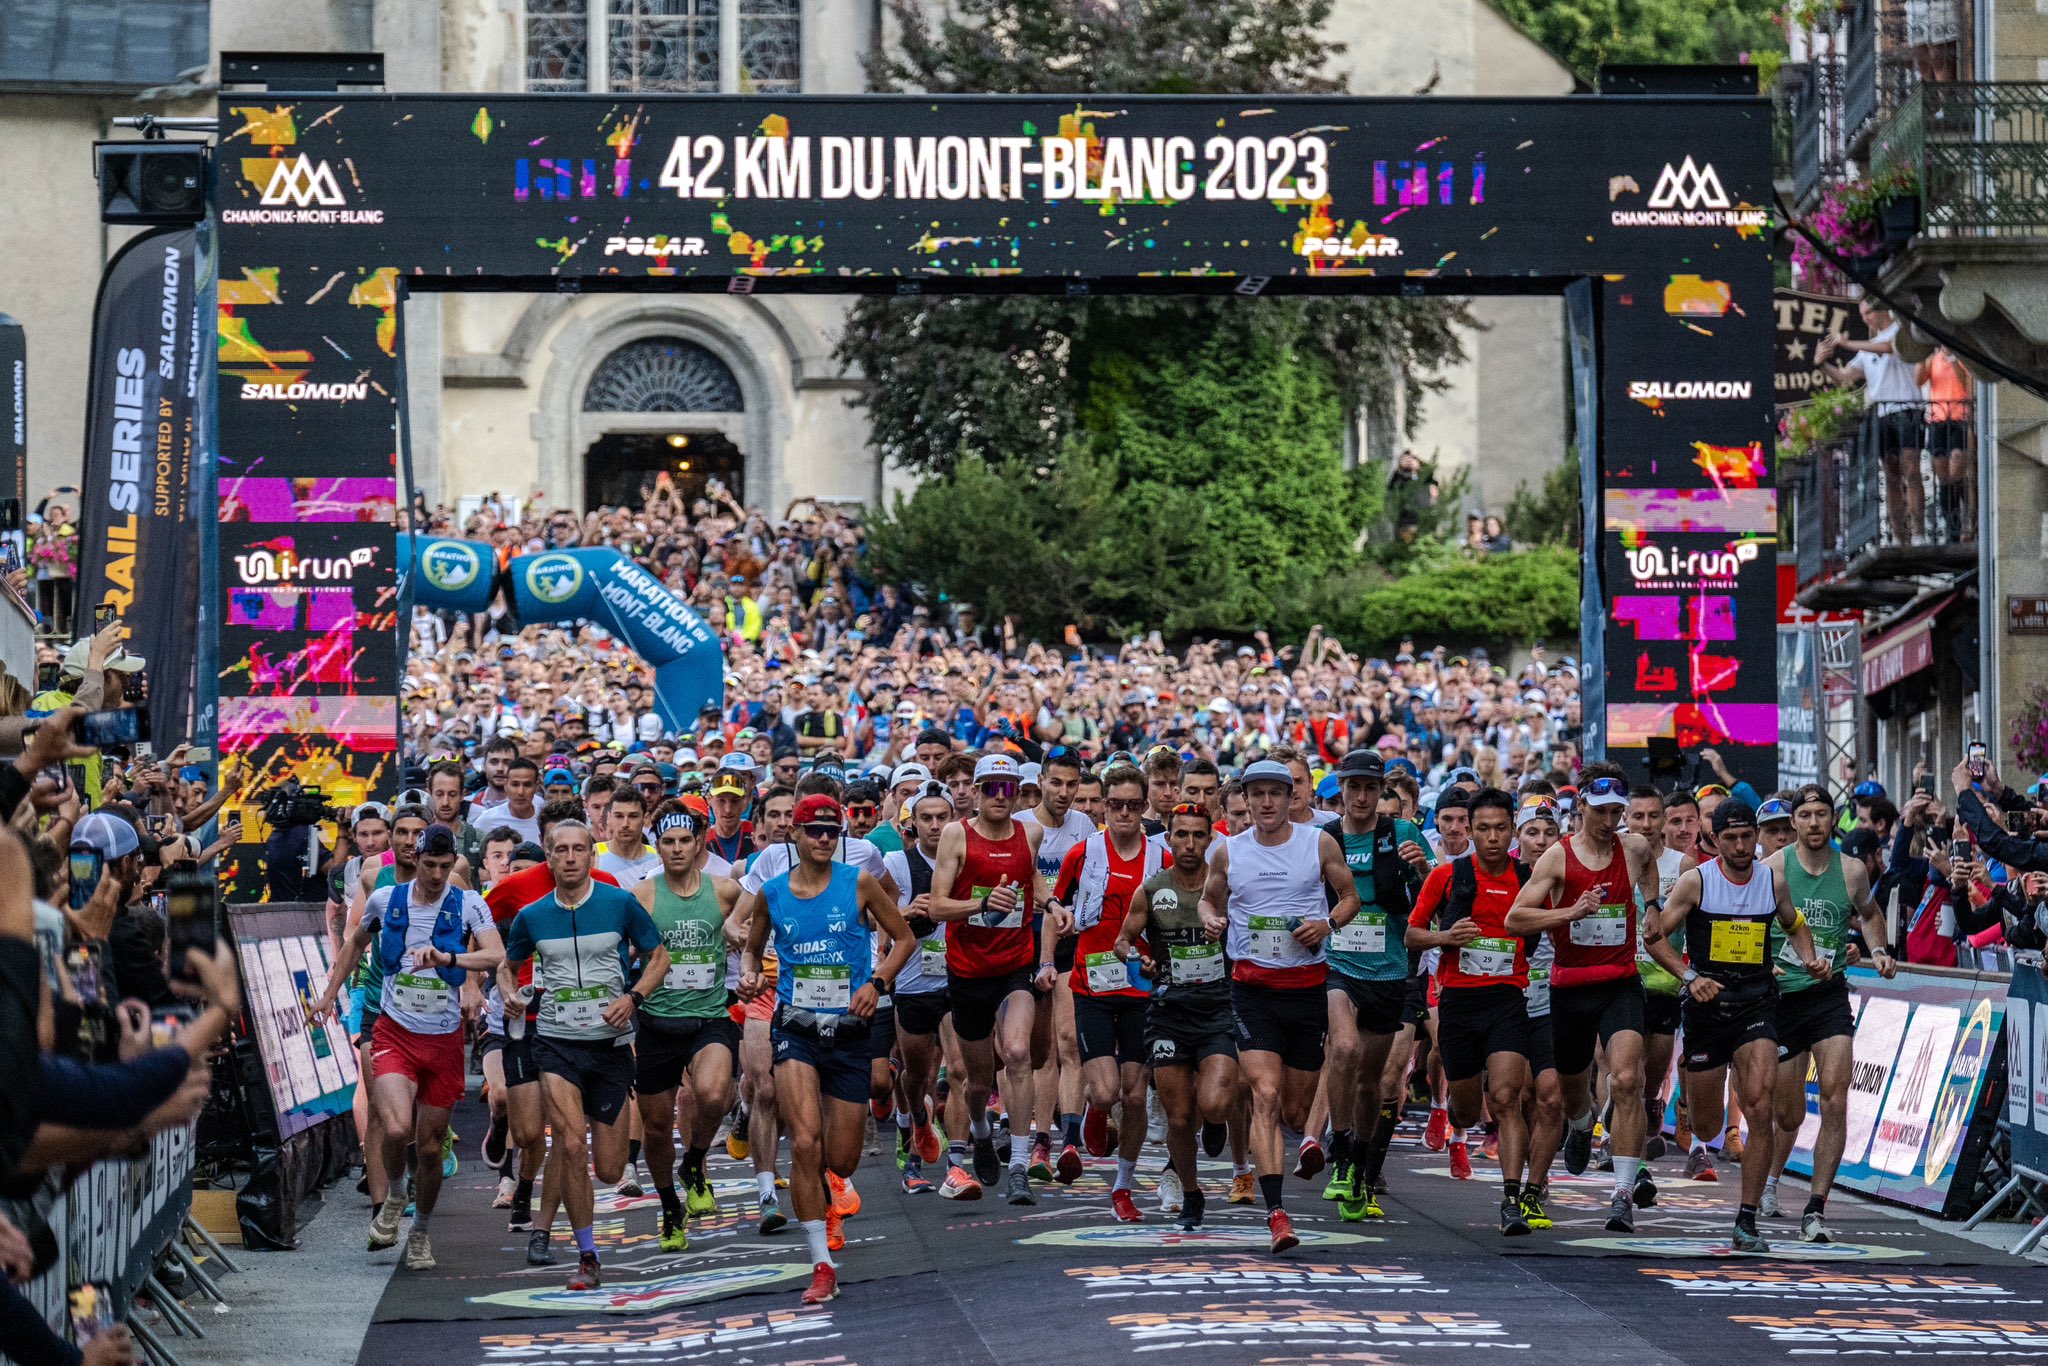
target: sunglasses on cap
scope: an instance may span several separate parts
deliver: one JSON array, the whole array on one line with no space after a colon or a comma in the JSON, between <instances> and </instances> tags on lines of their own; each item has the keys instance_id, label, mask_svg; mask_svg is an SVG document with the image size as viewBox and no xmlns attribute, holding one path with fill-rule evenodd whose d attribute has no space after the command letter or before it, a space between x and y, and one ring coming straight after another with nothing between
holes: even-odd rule
<instances>
[{"instance_id":1,"label":"sunglasses on cap","mask_svg":"<svg viewBox=\"0 0 2048 1366\"><path fill-rule=\"evenodd\" d=\"M1720 784L1706 784L1695 789L1694 796L1696 800L1704 799L1708 797L1731 797L1732 793L1727 786Z\"/></svg>"},{"instance_id":2,"label":"sunglasses on cap","mask_svg":"<svg viewBox=\"0 0 2048 1366\"><path fill-rule=\"evenodd\" d=\"M1793 815L1792 805L1784 800L1774 798L1764 802L1757 810L1757 817L1759 824L1777 820L1791 820Z\"/></svg>"},{"instance_id":3,"label":"sunglasses on cap","mask_svg":"<svg viewBox=\"0 0 2048 1366\"><path fill-rule=\"evenodd\" d=\"M1626 797L1628 789L1624 780L1610 777L1600 777L1590 782L1582 792L1582 797L1622 795Z\"/></svg>"},{"instance_id":4,"label":"sunglasses on cap","mask_svg":"<svg viewBox=\"0 0 2048 1366\"><path fill-rule=\"evenodd\" d=\"M845 810L848 815L869 815L876 814L879 810L879 804L871 802L851 802L846 805Z\"/></svg>"},{"instance_id":5,"label":"sunglasses on cap","mask_svg":"<svg viewBox=\"0 0 2048 1366\"><path fill-rule=\"evenodd\" d=\"M1174 816L1192 815L1206 818L1209 814L1208 808L1200 803L1183 802L1175 805L1172 809L1170 814Z\"/></svg>"},{"instance_id":6,"label":"sunglasses on cap","mask_svg":"<svg viewBox=\"0 0 2048 1366\"><path fill-rule=\"evenodd\" d=\"M843 827L837 823L808 823L799 827L806 836L820 840L837 840L843 833Z\"/></svg>"}]
</instances>

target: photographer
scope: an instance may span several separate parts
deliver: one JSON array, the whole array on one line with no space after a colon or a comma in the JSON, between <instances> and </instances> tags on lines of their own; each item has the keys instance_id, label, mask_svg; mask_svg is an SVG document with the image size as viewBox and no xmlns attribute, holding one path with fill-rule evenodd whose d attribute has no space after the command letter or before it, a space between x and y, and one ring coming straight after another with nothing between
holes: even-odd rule
<instances>
[{"instance_id":1,"label":"photographer","mask_svg":"<svg viewBox=\"0 0 2048 1366\"><path fill-rule=\"evenodd\" d=\"M325 807L320 789L304 787L295 778L278 785L264 799L264 818L272 828L265 846L264 862L269 899L275 902L304 902L321 900L324 895L322 873L327 855L317 824L327 819L345 819L344 815Z\"/></svg>"},{"instance_id":2,"label":"photographer","mask_svg":"<svg viewBox=\"0 0 2048 1366\"><path fill-rule=\"evenodd\" d=\"M2012 833L2037 824L2042 813L2005 785L1995 769L1987 766L1980 780L1966 762L1957 765L1950 776L1957 792L1957 812L1964 826L1986 854L2017 872L2048 871L2048 841L2031 834ZM1985 803L1987 792L1993 803Z\"/></svg>"}]
</instances>

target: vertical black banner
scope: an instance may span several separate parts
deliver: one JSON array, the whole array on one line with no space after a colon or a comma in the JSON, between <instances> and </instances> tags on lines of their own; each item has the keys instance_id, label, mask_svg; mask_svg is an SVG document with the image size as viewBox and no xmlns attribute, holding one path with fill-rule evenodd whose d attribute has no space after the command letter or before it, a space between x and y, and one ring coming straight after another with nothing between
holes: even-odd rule
<instances>
[{"instance_id":1,"label":"vertical black banner","mask_svg":"<svg viewBox=\"0 0 2048 1366\"><path fill-rule=\"evenodd\" d=\"M0 498L21 499L25 507L27 496L27 439L26 349L25 332L18 320L0 312Z\"/></svg>"},{"instance_id":2,"label":"vertical black banner","mask_svg":"<svg viewBox=\"0 0 2048 1366\"><path fill-rule=\"evenodd\" d=\"M195 290L199 270L195 228L179 228L145 235L126 246L109 266L96 301L83 475L78 595L79 635L89 631L93 608L110 603L127 627L127 649L146 658L152 729L165 749L187 736L191 723L197 599L196 528L189 510L190 475L201 437L200 384L203 369Z\"/></svg>"}]
</instances>

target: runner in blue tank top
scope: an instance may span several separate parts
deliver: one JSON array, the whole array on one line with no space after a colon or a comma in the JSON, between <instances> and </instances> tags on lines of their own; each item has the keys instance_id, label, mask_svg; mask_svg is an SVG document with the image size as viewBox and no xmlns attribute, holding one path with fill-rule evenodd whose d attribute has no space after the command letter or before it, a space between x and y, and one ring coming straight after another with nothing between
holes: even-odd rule
<instances>
[{"instance_id":1,"label":"runner in blue tank top","mask_svg":"<svg viewBox=\"0 0 2048 1366\"><path fill-rule=\"evenodd\" d=\"M767 988L760 962L771 930L780 966L772 1034L777 1101L791 1149L791 1200L811 1245L815 1277L803 1297L805 1304L825 1303L839 1294L832 1252L844 1245L826 1174L850 1180L861 1156L869 1091L869 1025L880 997L889 994L917 944L889 892L876 879L834 859L845 827L842 807L833 797L815 793L800 800L795 811L797 865L744 896L734 915L748 926L738 993L744 1000L758 998ZM890 937L889 953L875 965L873 933L878 928Z\"/></svg>"}]
</instances>

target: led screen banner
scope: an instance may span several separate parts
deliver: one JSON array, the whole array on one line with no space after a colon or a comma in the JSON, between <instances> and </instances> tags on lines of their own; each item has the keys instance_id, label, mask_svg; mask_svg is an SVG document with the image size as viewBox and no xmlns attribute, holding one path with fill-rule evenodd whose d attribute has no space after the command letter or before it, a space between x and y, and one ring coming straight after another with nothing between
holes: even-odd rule
<instances>
[{"instance_id":1,"label":"led screen banner","mask_svg":"<svg viewBox=\"0 0 2048 1366\"><path fill-rule=\"evenodd\" d=\"M2004 974L1905 967L1889 983L1865 967L1847 973L1856 998L1857 1021L1845 1148L1836 1184L1948 1217L1959 1217L1974 1208L1975 1180L1998 1121L1986 1091L2006 1081L1998 1054L2002 1031L2016 1038L2027 1015L2009 1015L2008 980ZM1810 1175L1813 1146L1819 1134L1817 1086L1808 1077L1808 1113L1787 1168L1802 1177ZM2014 1158L2020 1153L2019 1124L2014 1125Z\"/></svg>"},{"instance_id":2,"label":"led screen banner","mask_svg":"<svg viewBox=\"0 0 2048 1366\"><path fill-rule=\"evenodd\" d=\"M844 292L1142 290L1486 293L1590 290L1586 451L1599 533L1590 544L1586 668L1598 674L1614 717L1588 715L1587 748L1625 758L1659 736L1716 744L1737 772L1762 788L1775 785L1775 656L1770 106L1760 98L1586 97L1541 100L1176 97L778 97L241 95L222 97L217 178L223 746L249 758L249 789L295 775L343 801L396 788L396 528L401 308L411 290L707 290Z\"/></svg>"}]
</instances>

